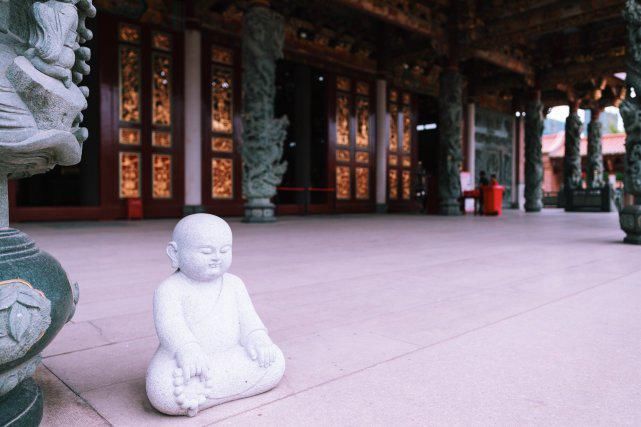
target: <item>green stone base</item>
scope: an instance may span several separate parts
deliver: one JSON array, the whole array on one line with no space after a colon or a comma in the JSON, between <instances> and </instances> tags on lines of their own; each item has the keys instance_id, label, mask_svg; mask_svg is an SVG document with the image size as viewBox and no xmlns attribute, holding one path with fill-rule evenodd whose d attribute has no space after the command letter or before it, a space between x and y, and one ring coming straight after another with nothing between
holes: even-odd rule
<instances>
[{"instance_id":1,"label":"green stone base","mask_svg":"<svg viewBox=\"0 0 641 427\"><path fill-rule=\"evenodd\" d=\"M276 221L275 212L275 206L266 199L257 199L259 200L247 202L244 207L245 214L243 220L246 223L272 223Z\"/></svg>"},{"instance_id":2,"label":"green stone base","mask_svg":"<svg viewBox=\"0 0 641 427\"><path fill-rule=\"evenodd\" d=\"M641 236L626 236L623 240L624 243L630 244L641 245Z\"/></svg>"},{"instance_id":3,"label":"green stone base","mask_svg":"<svg viewBox=\"0 0 641 427\"><path fill-rule=\"evenodd\" d=\"M376 207L376 213L382 214L388 212L388 208L387 204L377 204Z\"/></svg>"},{"instance_id":4,"label":"green stone base","mask_svg":"<svg viewBox=\"0 0 641 427\"><path fill-rule=\"evenodd\" d=\"M616 208L613 202L613 189L608 185L601 188L575 189L564 192L565 202L565 210L569 212L613 212Z\"/></svg>"},{"instance_id":5,"label":"green stone base","mask_svg":"<svg viewBox=\"0 0 641 427\"><path fill-rule=\"evenodd\" d=\"M28 378L16 387L6 395L0 398L0 426L21 427L34 427L39 425L43 415L43 395L41 389L32 378Z\"/></svg>"},{"instance_id":6,"label":"green stone base","mask_svg":"<svg viewBox=\"0 0 641 427\"><path fill-rule=\"evenodd\" d=\"M534 213L539 212L542 210L542 203L537 204L539 205L528 205L526 204L524 208L526 212L530 213Z\"/></svg>"},{"instance_id":7,"label":"green stone base","mask_svg":"<svg viewBox=\"0 0 641 427\"><path fill-rule=\"evenodd\" d=\"M186 216L199 213L206 213L206 208L202 205L184 205L183 208L183 216Z\"/></svg>"},{"instance_id":8,"label":"green stone base","mask_svg":"<svg viewBox=\"0 0 641 427\"><path fill-rule=\"evenodd\" d=\"M461 206L458 201L454 200L455 201L446 201L440 204L439 209L439 214L446 216L457 216L462 215Z\"/></svg>"},{"instance_id":9,"label":"green stone base","mask_svg":"<svg viewBox=\"0 0 641 427\"><path fill-rule=\"evenodd\" d=\"M627 234L624 240L625 243L634 244L641 244L641 206L637 205L630 206L627 206L621 210L619 217L621 229Z\"/></svg>"}]
</instances>

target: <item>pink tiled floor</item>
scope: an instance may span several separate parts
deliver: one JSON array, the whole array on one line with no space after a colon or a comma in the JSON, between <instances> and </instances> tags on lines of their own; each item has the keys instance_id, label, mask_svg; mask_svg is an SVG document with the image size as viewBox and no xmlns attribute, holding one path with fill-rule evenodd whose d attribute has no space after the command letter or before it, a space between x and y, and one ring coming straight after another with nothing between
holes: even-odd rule
<instances>
[{"instance_id":1,"label":"pink tiled floor","mask_svg":"<svg viewBox=\"0 0 641 427\"><path fill-rule=\"evenodd\" d=\"M32 224L19 226L58 258L81 287L81 300L75 317L48 348L39 379L47 394L45 425L206 425L217 422L235 425L639 425L641 417L641 248L618 243L622 238L616 214L567 214L556 210L533 215L509 211L501 218L452 218L400 215L369 215L301 218L288 217L273 225L248 225L232 220L235 235L233 272L244 278L258 310L287 357L288 369L281 385L269 393L204 411L197 418L170 418L156 413L145 399L144 382L145 369L157 343L150 314L153 289L171 270L164 251L174 221Z\"/></svg>"}]
</instances>

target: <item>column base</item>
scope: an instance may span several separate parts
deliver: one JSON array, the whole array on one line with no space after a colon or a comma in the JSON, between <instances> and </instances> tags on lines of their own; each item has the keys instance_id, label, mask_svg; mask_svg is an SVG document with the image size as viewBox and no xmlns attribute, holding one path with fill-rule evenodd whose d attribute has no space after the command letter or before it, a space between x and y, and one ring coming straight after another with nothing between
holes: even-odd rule
<instances>
[{"instance_id":1,"label":"column base","mask_svg":"<svg viewBox=\"0 0 641 427\"><path fill-rule=\"evenodd\" d=\"M388 212L388 208L387 204L376 204L376 213L382 214Z\"/></svg>"},{"instance_id":2,"label":"column base","mask_svg":"<svg viewBox=\"0 0 641 427\"><path fill-rule=\"evenodd\" d=\"M534 213L539 212L542 210L543 206L542 201L538 201L533 203L526 203L524 207L525 211L530 213Z\"/></svg>"},{"instance_id":3,"label":"column base","mask_svg":"<svg viewBox=\"0 0 641 427\"><path fill-rule=\"evenodd\" d=\"M43 395L41 389L32 378L28 378L4 396L0 397L0 426L7 426L9 425L17 427L35 427L39 425L43 415Z\"/></svg>"},{"instance_id":4,"label":"column base","mask_svg":"<svg viewBox=\"0 0 641 427\"><path fill-rule=\"evenodd\" d=\"M448 200L441 203L439 207L439 214L446 216L457 216L461 215L461 206L459 202L455 200Z\"/></svg>"},{"instance_id":5,"label":"column base","mask_svg":"<svg viewBox=\"0 0 641 427\"><path fill-rule=\"evenodd\" d=\"M619 215L621 229L627 234L623 241L630 244L641 244L641 205L633 205L631 206L627 206L622 209Z\"/></svg>"},{"instance_id":6,"label":"column base","mask_svg":"<svg viewBox=\"0 0 641 427\"><path fill-rule=\"evenodd\" d=\"M254 199L247 202L244 207L244 215L243 222L248 223L271 223L276 221L275 212L275 205L268 201L270 199Z\"/></svg>"},{"instance_id":7,"label":"column base","mask_svg":"<svg viewBox=\"0 0 641 427\"><path fill-rule=\"evenodd\" d=\"M614 190L608 184L600 188L574 189L567 191L565 195L565 210L571 212L613 212L616 208L613 198L613 194Z\"/></svg>"},{"instance_id":8,"label":"column base","mask_svg":"<svg viewBox=\"0 0 641 427\"><path fill-rule=\"evenodd\" d=\"M183 208L182 213L183 211L183 216L186 216L199 213L206 213L206 208L202 205L184 205Z\"/></svg>"}]
</instances>

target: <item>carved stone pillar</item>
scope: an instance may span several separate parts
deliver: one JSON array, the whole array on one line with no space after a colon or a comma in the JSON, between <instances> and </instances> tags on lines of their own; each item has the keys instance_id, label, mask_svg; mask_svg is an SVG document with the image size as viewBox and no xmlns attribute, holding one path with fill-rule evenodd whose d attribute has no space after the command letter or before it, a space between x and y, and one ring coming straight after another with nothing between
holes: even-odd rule
<instances>
[{"instance_id":1,"label":"carved stone pillar","mask_svg":"<svg viewBox=\"0 0 641 427\"><path fill-rule=\"evenodd\" d=\"M542 208L542 189L543 175L542 152L542 137L544 121L543 107L540 100L540 91L537 91L533 97L528 103L526 108L525 127L525 208L526 212L539 212Z\"/></svg>"},{"instance_id":2,"label":"carved stone pillar","mask_svg":"<svg viewBox=\"0 0 641 427\"><path fill-rule=\"evenodd\" d=\"M624 190L627 195L633 195L636 201L641 195L641 65L641 7L636 0L627 0L624 10L624 18L627 22L628 44L628 58L626 82L627 87L626 98L620 105L620 113L623 120L626 133L626 147L624 177ZM626 232L625 243L641 244L641 206L636 203L623 208L620 213L620 226Z\"/></svg>"},{"instance_id":3,"label":"carved stone pillar","mask_svg":"<svg viewBox=\"0 0 641 427\"><path fill-rule=\"evenodd\" d=\"M595 108L591 110L591 119L587 129L588 132L586 176L588 188L596 189L597 188L602 188L605 184L603 178L604 168L603 164L602 145L601 139L602 137L602 124L599 120L601 109Z\"/></svg>"},{"instance_id":4,"label":"carved stone pillar","mask_svg":"<svg viewBox=\"0 0 641 427\"><path fill-rule=\"evenodd\" d=\"M460 175L462 160L462 87L463 79L461 74L455 69L445 69L440 76L439 113L439 127L440 131L439 142L439 171L438 184L440 204L439 212L443 215L461 215L459 199L461 195Z\"/></svg>"},{"instance_id":5,"label":"carved stone pillar","mask_svg":"<svg viewBox=\"0 0 641 427\"><path fill-rule=\"evenodd\" d=\"M565 143L564 166L564 190L566 194L566 200L569 200L572 191L582 187L580 143L581 139L581 132L583 124L578 114L578 106L575 102L570 105L570 111L565 123Z\"/></svg>"},{"instance_id":6,"label":"carved stone pillar","mask_svg":"<svg viewBox=\"0 0 641 427\"><path fill-rule=\"evenodd\" d=\"M244 16L242 42L243 74L242 78L243 96L243 141L242 148L243 170L243 188L246 199L244 222L275 222L274 207L270 200L276 193L276 188L280 183L288 165L282 161L283 147L288 121L287 117L274 119L275 78L276 60L283 57L284 25L282 17L266 7L265 2L256 1L249 8Z\"/></svg>"}]
</instances>

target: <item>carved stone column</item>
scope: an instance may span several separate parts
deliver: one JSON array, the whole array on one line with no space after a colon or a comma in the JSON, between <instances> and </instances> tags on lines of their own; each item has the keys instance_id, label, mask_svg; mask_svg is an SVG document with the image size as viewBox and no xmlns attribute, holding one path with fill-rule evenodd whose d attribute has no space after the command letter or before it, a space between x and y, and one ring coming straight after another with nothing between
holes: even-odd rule
<instances>
[{"instance_id":1,"label":"carved stone column","mask_svg":"<svg viewBox=\"0 0 641 427\"><path fill-rule=\"evenodd\" d=\"M282 17L269 9L264 1L255 1L245 13L243 24L242 46L243 74L242 78L243 96L243 139L242 148L243 170L243 188L246 199L244 222L275 222L274 207L270 200L276 193L276 188L280 183L288 165L282 161L283 147L288 121L287 117L274 119L275 78L276 60L283 57L284 25Z\"/></svg>"},{"instance_id":2,"label":"carved stone column","mask_svg":"<svg viewBox=\"0 0 641 427\"><path fill-rule=\"evenodd\" d=\"M566 209L570 208L572 197L572 191L582 188L581 163L580 144L581 138L582 122L578 114L578 103L571 103L569 107L569 113L565 123L565 138L564 171L564 188L566 204Z\"/></svg>"},{"instance_id":3,"label":"carved stone column","mask_svg":"<svg viewBox=\"0 0 641 427\"><path fill-rule=\"evenodd\" d=\"M591 110L591 119L587 129L588 133L587 155L586 176L588 188L594 189L601 188L605 185L603 178L604 171L602 149L602 124L599 120L599 118L601 111L598 107Z\"/></svg>"},{"instance_id":4,"label":"carved stone column","mask_svg":"<svg viewBox=\"0 0 641 427\"><path fill-rule=\"evenodd\" d=\"M537 91L528 103L526 108L525 127L525 208L526 212L539 212L542 208L542 189L543 175L542 152L542 137L544 121L543 107L540 100L540 91Z\"/></svg>"},{"instance_id":5,"label":"carved stone column","mask_svg":"<svg viewBox=\"0 0 641 427\"><path fill-rule=\"evenodd\" d=\"M438 184L440 203L440 215L461 215L459 199L461 195L460 175L462 160L462 87L463 79L461 74L455 69L450 68L443 71L440 76L439 111L439 127L440 131L439 142L439 171Z\"/></svg>"},{"instance_id":6,"label":"carved stone column","mask_svg":"<svg viewBox=\"0 0 641 427\"><path fill-rule=\"evenodd\" d=\"M641 244L641 206L637 204L641 193L641 63L641 7L636 0L627 0L624 10L624 18L627 22L628 44L628 58L626 82L627 87L626 98L620 105L620 113L623 120L626 133L626 147L624 177L624 190L626 194L634 196L635 204L624 207L620 213L620 226L626 232L625 243Z\"/></svg>"}]
</instances>

